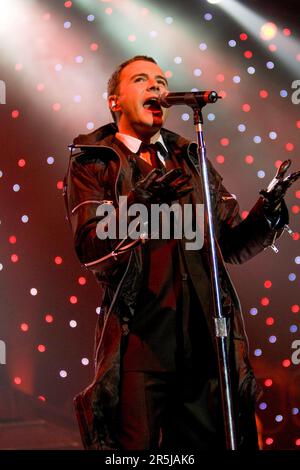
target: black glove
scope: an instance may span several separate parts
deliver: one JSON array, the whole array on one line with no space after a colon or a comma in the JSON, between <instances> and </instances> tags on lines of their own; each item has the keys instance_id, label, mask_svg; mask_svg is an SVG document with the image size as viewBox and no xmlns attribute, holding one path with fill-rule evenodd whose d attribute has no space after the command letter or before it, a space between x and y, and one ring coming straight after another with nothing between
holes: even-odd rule
<instances>
[{"instance_id":1,"label":"black glove","mask_svg":"<svg viewBox=\"0 0 300 470\"><path fill-rule=\"evenodd\" d=\"M187 184L191 177L191 176L182 173L182 169L178 167L171 170L164 175L161 170L157 168L152 170L145 178L137 182L132 192L135 201L141 203L148 205L154 203L169 203L182 197L191 192L193 188L192 185Z\"/></svg>"},{"instance_id":2,"label":"black glove","mask_svg":"<svg viewBox=\"0 0 300 470\"><path fill-rule=\"evenodd\" d=\"M287 190L292 184L300 178L300 171L295 172L289 175L284 178L285 173L291 164L291 160L287 160L282 163L273 179L266 190L261 190L260 193L264 199L264 211L266 216L271 222L275 226L272 228L280 228L276 222L277 221L282 226L288 223L288 216L288 212L283 200ZM280 219L287 219L287 220L284 220L284 224L280 223ZM284 214L281 214L282 212L283 210ZM284 217L279 217L281 215Z\"/></svg>"}]
</instances>

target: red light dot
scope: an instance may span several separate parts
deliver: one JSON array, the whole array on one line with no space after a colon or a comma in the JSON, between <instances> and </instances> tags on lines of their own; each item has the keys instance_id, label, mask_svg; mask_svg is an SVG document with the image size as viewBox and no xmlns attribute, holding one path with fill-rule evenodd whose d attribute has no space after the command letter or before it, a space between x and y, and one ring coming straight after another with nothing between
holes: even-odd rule
<instances>
[{"instance_id":1,"label":"red light dot","mask_svg":"<svg viewBox=\"0 0 300 470\"><path fill-rule=\"evenodd\" d=\"M43 402L47 401L46 400L46 397L42 395L40 395L38 396L38 400L39 400Z\"/></svg>"},{"instance_id":2,"label":"red light dot","mask_svg":"<svg viewBox=\"0 0 300 470\"><path fill-rule=\"evenodd\" d=\"M21 63L17 63L15 66L15 70L18 71L22 70L23 66Z\"/></svg>"},{"instance_id":3,"label":"red light dot","mask_svg":"<svg viewBox=\"0 0 300 470\"><path fill-rule=\"evenodd\" d=\"M266 320L266 324L269 326L273 325L274 323L274 318L272 317L268 317Z\"/></svg>"},{"instance_id":4,"label":"red light dot","mask_svg":"<svg viewBox=\"0 0 300 470\"><path fill-rule=\"evenodd\" d=\"M300 121L299 119L296 123L296 127L300 129Z\"/></svg>"},{"instance_id":5,"label":"red light dot","mask_svg":"<svg viewBox=\"0 0 300 470\"><path fill-rule=\"evenodd\" d=\"M12 118L16 119L17 118L18 118L20 113L19 112L18 110L13 110L11 114Z\"/></svg>"},{"instance_id":6,"label":"red light dot","mask_svg":"<svg viewBox=\"0 0 300 470\"><path fill-rule=\"evenodd\" d=\"M171 78L173 75L172 71L168 70L165 72L165 77L167 78Z\"/></svg>"},{"instance_id":7,"label":"red light dot","mask_svg":"<svg viewBox=\"0 0 300 470\"><path fill-rule=\"evenodd\" d=\"M244 52L244 54L245 58L249 59L252 58L253 54L251 51L248 50Z\"/></svg>"},{"instance_id":8,"label":"red light dot","mask_svg":"<svg viewBox=\"0 0 300 470\"><path fill-rule=\"evenodd\" d=\"M249 212L247 211L242 211L241 216L243 220L246 219L247 215L248 217Z\"/></svg>"},{"instance_id":9,"label":"red light dot","mask_svg":"<svg viewBox=\"0 0 300 470\"><path fill-rule=\"evenodd\" d=\"M147 8L142 8L141 13L143 15L145 15L149 13L149 9Z\"/></svg>"},{"instance_id":10,"label":"red light dot","mask_svg":"<svg viewBox=\"0 0 300 470\"><path fill-rule=\"evenodd\" d=\"M298 205L293 205L292 208L292 213L297 214L300 212L300 209Z\"/></svg>"},{"instance_id":11,"label":"red light dot","mask_svg":"<svg viewBox=\"0 0 300 470\"><path fill-rule=\"evenodd\" d=\"M21 378L20 377L16 377L14 378L14 382L16 385L20 385L22 382Z\"/></svg>"},{"instance_id":12,"label":"red light dot","mask_svg":"<svg viewBox=\"0 0 300 470\"><path fill-rule=\"evenodd\" d=\"M22 323L20 326L20 329L24 332L28 331L29 327L30 326L26 323Z\"/></svg>"},{"instance_id":13,"label":"red light dot","mask_svg":"<svg viewBox=\"0 0 300 470\"><path fill-rule=\"evenodd\" d=\"M60 256L56 256L54 260L55 264L59 265L62 264L63 260Z\"/></svg>"},{"instance_id":14,"label":"red light dot","mask_svg":"<svg viewBox=\"0 0 300 470\"><path fill-rule=\"evenodd\" d=\"M273 283L269 280L266 280L264 283L264 287L267 288L271 288L272 284Z\"/></svg>"},{"instance_id":15,"label":"red light dot","mask_svg":"<svg viewBox=\"0 0 300 470\"><path fill-rule=\"evenodd\" d=\"M230 142L228 138L221 138L220 141L221 145L224 146L228 146Z\"/></svg>"},{"instance_id":16,"label":"red light dot","mask_svg":"<svg viewBox=\"0 0 300 470\"><path fill-rule=\"evenodd\" d=\"M245 162L248 164L252 164L254 161L254 157L251 155L247 155L245 158Z\"/></svg>"},{"instance_id":17,"label":"red light dot","mask_svg":"<svg viewBox=\"0 0 300 470\"><path fill-rule=\"evenodd\" d=\"M282 362L282 366L286 368L290 366L291 365L291 361L288 359L284 359Z\"/></svg>"},{"instance_id":18,"label":"red light dot","mask_svg":"<svg viewBox=\"0 0 300 470\"><path fill-rule=\"evenodd\" d=\"M46 21L50 20L51 16L50 13L46 13L41 17Z\"/></svg>"},{"instance_id":19,"label":"red light dot","mask_svg":"<svg viewBox=\"0 0 300 470\"><path fill-rule=\"evenodd\" d=\"M90 50L95 51L97 51L99 47L100 46L96 43L91 43L90 46Z\"/></svg>"},{"instance_id":20,"label":"red light dot","mask_svg":"<svg viewBox=\"0 0 300 470\"><path fill-rule=\"evenodd\" d=\"M242 106L242 110L245 112L249 112L251 110L251 106L250 105L246 103L247 104L243 104Z\"/></svg>"},{"instance_id":21,"label":"red light dot","mask_svg":"<svg viewBox=\"0 0 300 470\"><path fill-rule=\"evenodd\" d=\"M275 52L277 50L277 46L274 44L270 44L268 47L271 52Z\"/></svg>"},{"instance_id":22,"label":"red light dot","mask_svg":"<svg viewBox=\"0 0 300 470\"><path fill-rule=\"evenodd\" d=\"M136 41L136 36L133 34L132 34L128 36L128 40L129 42L133 42Z\"/></svg>"},{"instance_id":23,"label":"red light dot","mask_svg":"<svg viewBox=\"0 0 300 470\"><path fill-rule=\"evenodd\" d=\"M45 345L41 344L37 346L38 351L41 352L45 352L46 348Z\"/></svg>"},{"instance_id":24,"label":"red light dot","mask_svg":"<svg viewBox=\"0 0 300 470\"><path fill-rule=\"evenodd\" d=\"M299 305L295 304L293 306L292 304L291 311L294 313L298 313L300 309Z\"/></svg>"},{"instance_id":25,"label":"red light dot","mask_svg":"<svg viewBox=\"0 0 300 470\"><path fill-rule=\"evenodd\" d=\"M272 379L267 379L264 381L264 385L267 387L271 387L273 384L273 383Z\"/></svg>"},{"instance_id":26,"label":"red light dot","mask_svg":"<svg viewBox=\"0 0 300 470\"><path fill-rule=\"evenodd\" d=\"M281 160L277 160L274 165L276 167L274 168L278 168L277 169L281 166L282 162Z\"/></svg>"},{"instance_id":27,"label":"red light dot","mask_svg":"<svg viewBox=\"0 0 300 470\"><path fill-rule=\"evenodd\" d=\"M300 438L299 438L298 439L297 438L295 442L296 446L300 446Z\"/></svg>"},{"instance_id":28,"label":"red light dot","mask_svg":"<svg viewBox=\"0 0 300 470\"><path fill-rule=\"evenodd\" d=\"M299 240L300 236L299 232L294 232L292 236L294 240L297 240L295 241Z\"/></svg>"},{"instance_id":29,"label":"red light dot","mask_svg":"<svg viewBox=\"0 0 300 470\"><path fill-rule=\"evenodd\" d=\"M263 297L261 300L261 305L265 306L269 305L270 301L268 297Z\"/></svg>"},{"instance_id":30,"label":"red light dot","mask_svg":"<svg viewBox=\"0 0 300 470\"><path fill-rule=\"evenodd\" d=\"M64 185L63 186L63 181L58 181L56 185L57 189L62 190Z\"/></svg>"},{"instance_id":31,"label":"red light dot","mask_svg":"<svg viewBox=\"0 0 300 470\"><path fill-rule=\"evenodd\" d=\"M288 28L284 28L283 30L283 34L286 36L290 36L291 34L291 30Z\"/></svg>"},{"instance_id":32,"label":"red light dot","mask_svg":"<svg viewBox=\"0 0 300 470\"><path fill-rule=\"evenodd\" d=\"M51 314L47 314L45 317L45 321L48 323L52 323L53 321L53 316Z\"/></svg>"},{"instance_id":33,"label":"red light dot","mask_svg":"<svg viewBox=\"0 0 300 470\"><path fill-rule=\"evenodd\" d=\"M60 103L55 103L52 105L52 109L55 111L59 111L61 108L61 107Z\"/></svg>"},{"instance_id":34,"label":"red light dot","mask_svg":"<svg viewBox=\"0 0 300 470\"><path fill-rule=\"evenodd\" d=\"M14 263L18 262L19 258L17 254L12 254L11 257L11 261Z\"/></svg>"},{"instance_id":35,"label":"red light dot","mask_svg":"<svg viewBox=\"0 0 300 470\"><path fill-rule=\"evenodd\" d=\"M85 285L86 283L87 282L85 277L82 276L78 278L78 283L81 285Z\"/></svg>"},{"instance_id":36,"label":"red light dot","mask_svg":"<svg viewBox=\"0 0 300 470\"><path fill-rule=\"evenodd\" d=\"M217 74L217 76L216 77L219 82L224 82L225 78L226 77L222 74Z\"/></svg>"},{"instance_id":37,"label":"red light dot","mask_svg":"<svg viewBox=\"0 0 300 470\"><path fill-rule=\"evenodd\" d=\"M216 161L220 164L223 164L225 160L225 157L223 155L219 155L216 157Z\"/></svg>"},{"instance_id":38,"label":"red light dot","mask_svg":"<svg viewBox=\"0 0 300 470\"><path fill-rule=\"evenodd\" d=\"M260 90L260 94L259 92L261 98L263 98L263 99L268 97L268 92L265 90Z\"/></svg>"},{"instance_id":39,"label":"red light dot","mask_svg":"<svg viewBox=\"0 0 300 470\"><path fill-rule=\"evenodd\" d=\"M113 11L113 9L109 7L105 9L105 13L109 15L111 15Z\"/></svg>"},{"instance_id":40,"label":"red light dot","mask_svg":"<svg viewBox=\"0 0 300 470\"><path fill-rule=\"evenodd\" d=\"M71 8L72 6L72 1L66 1L64 4L65 7L67 8Z\"/></svg>"},{"instance_id":41,"label":"red light dot","mask_svg":"<svg viewBox=\"0 0 300 470\"><path fill-rule=\"evenodd\" d=\"M287 143L285 146L286 150L288 151L292 151L294 148L294 144L290 143Z\"/></svg>"},{"instance_id":42,"label":"red light dot","mask_svg":"<svg viewBox=\"0 0 300 470\"><path fill-rule=\"evenodd\" d=\"M273 438L267 438L265 441L266 444L268 445L272 445L274 441Z\"/></svg>"},{"instance_id":43,"label":"red light dot","mask_svg":"<svg viewBox=\"0 0 300 470\"><path fill-rule=\"evenodd\" d=\"M37 91L43 91L45 89L45 85L42 83L38 83L36 87Z\"/></svg>"},{"instance_id":44,"label":"red light dot","mask_svg":"<svg viewBox=\"0 0 300 470\"><path fill-rule=\"evenodd\" d=\"M247 40L248 36L246 33L241 33L240 35L240 39L243 41Z\"/></svg>"},{"instance_id":45,"label":"red light dot","mask_svg":"<svg viewBox=\"0 0 300 470\"><path fill-rule=\"evenodd\" d=\"M9 238L9 243L14 244L15 244L17 240L16 237L17 236L11 235Z\"/></svg>"},{"instance_id":46,"label":"red light dot","mask_svg":"<svg viewBox=\"0 0 300 470\"><path fill-rule=\"evenodd\" d=\"M218 93L218 95L222 97L224 100L226 98L227 94L224 90L220 90Z\"/></svg>"},{"instance_id":47,"label":"red light dot","mask_svg":"<svg viewBox=\"0 0 300 470\"><path fill-rule=\"evenodd\" d=\"M23 167L26 165L26 161L23 159L19 159L18 162L18 166L22 168Z\"/></svg>"},{"instance_id":48,"label":"red light dot","mask_svg":"<svg viewBox=\"0 0 300 470\"><path fill-rule=\"evenodd\" d=\"M300 190L297 190L295 193L295 197L299 199L300 199Z\"/></svg>"},{"instance_id":49,"label":"red light dot","mask_svg":"<svg viewBox=\"0 0 300 470\"><path fill-rule=\"evenodd\" d=\"M70 296L70 298L69 299L71 304L75 304L79 301L78 300L76 296Z\"/></svg>"}]
</instances>

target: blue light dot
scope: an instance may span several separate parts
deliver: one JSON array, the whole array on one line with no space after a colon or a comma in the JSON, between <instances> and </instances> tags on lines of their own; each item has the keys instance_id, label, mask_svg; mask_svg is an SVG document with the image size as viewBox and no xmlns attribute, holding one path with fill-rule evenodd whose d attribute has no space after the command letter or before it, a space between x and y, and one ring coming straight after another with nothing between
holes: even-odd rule
<instances>
[{"instance_id":1,"label":"blue light dot","mask_svg":"<svg viewBox=\"0 0 300 470\"><path fill-rule=\"evenodd\" d=\"M194 68L193 74L196 76L201 76L202 74L202 73L201 69L197 68L195 70Z\"/></svg>"},{"instance_id":2,"label":"blue light dot","mask_svg":"<svg viewBox=\"0 0 300 470\"><path fill-rule=\"evenodd\" d=\"M292 414L295 415L299 413L299 409L297 407L293 407L295 408L292 408Z\"/></svg>"},{"instance_id":3,"label":"blue light dot","mask_svg":"<svg viewBox=\"0 0 300 470\"><path fill-rule=\"evenodd\" d=\"M254 316L257 315L258 311L257 308L251 308L249 312L250 314Z\"/></svg>"},{"instance_id":4,"label":"blue light dot","mask_svg":"<svg viewBox=\"0 0 300 470\"><path fill-rule=\"evenodd\" d=\"M231 47L235 47L236 45L236 41L232 39L233 40L229 40L228 42L228 45Z\"/></svg>"},{"instance_id":5,"label":"blue light dot","mask_svg":"<svg viewBox=\"0 0 300 470\"><path fill-rule=\"evenodd\" d=\"M241 77L237 75L233 77L233 82L236 83L240 83L241 79Z\"/></svg>"},{"instance_id":6,"label":"blue light dot","mask_svg":"<svg viewBox=\"0 0 300 470\"><path fill-rule=\"evenodd\" d=\"M184 113L183 115L182 113L181 119L184 121L188 121L190 117L188 113Z\"/></svg>"},{"instance_id":7,"label":"blue light dot","mask_svg":"<svg viewBox=\"0 0 300 470\"><path fill-rule=\"evenodd\" d=\"M211 113L210 112L207 116L207 118L210 122L211 121L215 120L215 114Z\"/></svg>"},{"instance_id":8,"label":"blue light dot","mask_svg":"<svg viewBox=\"0 0 300 470\"><path fill-rule=\"evenodd\" d=\"M265 172L263 170L259 170L257 173L258 178L263 179L265 176Z\"/></svg>"},{"instance_id":9,"label":"blue light dot","mask_svg":"<svg viewBox=\"0 0 300 470\"><path fill-rule=\"evenodd\" d=\"M51 165L53 164L55 160L54 161L54 157L51 157L51 156L47 158L47 162L50 166Z\"/></svg>"},{"instance_id":10,"label":"blue light dot","mask_svg":"<svg viewBox=\"0 0 300 470\"><path fill-rule=\"evenodd\" d=\"M258 348L258 350L257 348L254 352L254 355L258 357L262 355L262 350Z\"/></svg>"},{"instance_id":11,"label":"blue light dot","mask_svg":"<svg viewBox=\"0 0 300 470\"><path fill-rule=\"evenodd\" d=\"M86 125L87 129L91 130L94 129L94 123L92 122L88 122Z\"/></svg>"},{"instance_id":12,"label":"blue light dot","mask_svg":"<svg viewBox=\"0 0 300 470\"><path fill-rule=\"evenodd\" d=\"M269 138L272 140L275 140L277 137L277 133L275 131L271 131L269 134Z\"/></svg>"},{"instance_id":13,"label":"blue light dot","mask_svg":"<svg viewBox=\"0 0 300 470\"><path fill-rule=\"evenodd\" d=\"M246 128L247 127L243 124L239 124L238 126L238 130L241 132L245 132Z\"/></svg>"},{"instance_id":14,"label":"blue light dot","mask_svg":"<svg viewBox=\"0 0 300 470\"><path fill-rule=\"evenodd\" d=\"M89 14L87 17L87 19L90 23L91 22L95 20L95 16L93 14Z\"/></svg>"},{"instance_id":15,"label":"blue light dot","mask_svg":"<svg viewBox=\"0 0 300 470\"><path fill-rule=\"evenodd\" d=\"M252 66L251 66L247 68L247 72L251 75L255 74L255 68Z\"/></svg>"},{"instance_id":16,"label":"blue light dot","mask_svg":"<svg viewBox=\"0 0 300 470\"><path fill-rule=\"evenodd\" d=\"M287 90L284 89L280 91L280 96L285 98L286 96L287 98L288 94Z\"/></svg>"},{"instance_id":17,"label":"blue light dot","mask_svg":"<svg viewBox=\"0 0 300 470\"><path fill-rule=\"evenodd\" d=\"M182 62L182 58L178 56L174 58L174 62L177 64L181 64Z\"/></svg>"},{"instance_id":18,"label":"blue light dot","mask_svg":"<svg viewBox=\"0 0 300 470\"><path fill-rule=\"evenodd\" d=\"M174 20L173 21L173 17L169 17L171 16L165 18L165 23L168 24L172 24Z\"/></svg>"},{"instance_id":19,"label":"blue light dot","mask_svg":"<svg viewBox=\"0 0 300 470\"><path fill-rule=\"evenodd\" d=\"M65 23L64 21L64 27L65 29L69 29L71 26L72 25L70 21L66 21Z\"/></svg>"},{"instance_id":20,"label":"blue light dot","mask_svg":"<svg viewBox=\"0 0 300 470\"><path fill-rule=\"evenodd\" d=\"M79 103L80 103L82 98L81 99L81 95L75 95L73 98L74 102Z\"/></svg>"},{"instance_id":21,"label":"blue light dot","mask_svg":"<svg viewBox=\"0 0 300 470\"><path fill-rule=\"evenodd\" d=\"M269 340L269 342L273 344L274 343L277 341L277 337L275 335L271 335L273 336L270 336L268 340Z\"/></svg>"},{"instance_id":22,"label":"blue light dot","mask_svg":"<svg viewBox=\"0 0 300 470\"><path fill-rule=\"evenodd\" d=\"M202 52L203 51L207 49L207 44L205 43L201 43L199 44L199 48Z\"/></svg>"},{"instance_id":23,"label":"blue light dot","mask_svg":"<svg viewBox=\"0 0 300 470\"><path fill-rule=\"evenodd\" d=\"M20 189L20 185L18 184L14 184L13 186L13 190L14 192L18 192Z\"/></svg>"},{"instance_id":24,"label":"blue light dot","mask_svg":"<svg viewBox=\"0 0 300 470\"><path fill-rule=\"evenodd\" d=\"M265 402L261 402L259 405L259 407L261 410L265 410L267 408L267 404Z\"/></svg>"},{"instance_id":25,"label":"blue light dot","mask_svg":"<svg viewBox=\"0 0 300 470\"><path fill-rule=\"evenodd\" d=\"M294 273L290 273L288 277L289 280L291 281L295 281L296 279L296 274Z\"/></svg>"},{"instance_id":26,"label":"blue light dot","mask_svg":"<svg viewBox=\"0 0 300 470\"><path fill-rule=\"evenodd\" d=\"M82 63L84 59L82 56L76 56L75 59L76 63Z\"/></svg>"},{"instance_id":27,"label":"blue light dot","mask_svg":"<svg viewBox=\"0 0 300 470\"><path fill-rule=\"evenodd\" d=\"M275 421L278 422L284 421L283 420L283 416L282 415L278 415L275 417Z\"/></svg>"},{"instance_id":28,"label":"blue light dot","mask_svg":"<svg viewBox=\"0 0 300 470\"><path fill-rule=\"evenodd\" d=\"M298 264L300 264L300 256L297 256L295 259L295 263Z\"/></svg>"},{"instance_id":29,"label":"blue light dot","mask_svg":"<svg viewBox=\"0 0 300 470\"><path fill-rule=\"evenodd\" d=\"M295 324L291 325L289 329L291 333L294 333L298 331L298 329L297 325L293 325Z\"/></svg>"},{"instance_id":30,"label":"blue light dot","mask_svg":"<svg viewBox=\"0 0 300 470\"><path fill-rule=\"evenodd\" d=\"M262 139L260 136L254 136L253 141L258 144L261 143Z\"/></svg>"},{"instance_id":31,"label":"blue light dot","mask_svg":"<svg viewBox=\"0 0 300 470\"><path fill-rule=\"evenodd\" d=\"M28 223L29 219L30 218L26 215L22 215L21 220L23 223Z\"/></svg>"},{"instance_id":32,"label":"blue light dot","mask_svg":"<svg viewBox=\"0 0 300 470\"><path fill-rule=\"evenodd\" d=\"M268 61L266 64L266 67L269 69L273 69L275 66L273 62L272 61Z\"/></svg>"},{"instance_id":33,"label":"blue light dot","mask_svg":"<svg viewBox=\"0 0 300 470\"><path fill-rule=\"evenodd\" d=\"M213 17L214 16L210 13L206 13L204 16L204 19L207 21L211 21Z\"/></svg>"}]
</instances>

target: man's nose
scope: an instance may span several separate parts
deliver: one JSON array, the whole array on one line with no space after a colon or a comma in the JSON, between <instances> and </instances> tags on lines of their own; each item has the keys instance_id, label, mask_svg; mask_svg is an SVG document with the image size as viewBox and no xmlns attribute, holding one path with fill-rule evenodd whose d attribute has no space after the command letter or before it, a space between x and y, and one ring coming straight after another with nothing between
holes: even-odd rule
<instances>
[{"instance_id":1,"label":"man's nose","mask_svg":"<svg viewBox=\"0 0 300 470\"><path fill-rule=\"evenodd\" d=\"M148 83L148 87L146 87L150 90L155 90L159 91L160 89L160 84L156 81L158 80L152 79L154 80L149 80Z\"/></svg>"}]
</instances>

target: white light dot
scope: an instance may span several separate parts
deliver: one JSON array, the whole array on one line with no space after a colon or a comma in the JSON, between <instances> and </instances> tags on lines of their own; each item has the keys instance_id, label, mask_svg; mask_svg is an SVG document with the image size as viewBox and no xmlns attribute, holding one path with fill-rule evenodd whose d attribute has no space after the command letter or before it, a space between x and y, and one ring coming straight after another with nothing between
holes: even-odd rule
<instances>
[{"instance_id":1,"label":"white light dot","mask_svg":"<svg viewBox=\"0 0 300 470\"><path fill-rule=\"evenodd\" d=\"M198 68L195 68L193 72L194 76L201 76L202 74L202 70Z\"/></svg>"},{"instance_id":2,"label":"white light dot","mask_svg":"<svg viewBox=\"0 0 300 470\"><path fill-rule=\"evenodd\" d=\"M73 98L74 102L79 103L80 103L82 98L81 95L75 95Z\"/></svg>"},{"instance_id":3,"label":"white light dot","mask_svg":"<svg viewBox=\"0 0 300 470\"><path fill-rule=\"evenodd\" d=\"M91 14L90 14L87 16L87 20L90 22L94 21L95 20L95 16Z\"/></svg>"},{"instance_id":4,"label":"white light dot","mask_svg":"<svg viewBox=\"0 0 300 470\"><path fill-rule=\"evenodd\" d=\"M166 17L165 19L165 23L168 24L172 24L173 22L173 18L171 17Z\"/></svg>"},{"instance_id":5,"label":"white light dot","mask_svg":"<svg viewBox=\"0 0 300 470\"><path fill-rule=\"evenodd\" d=\"M60 377L64 378L67 377L67 372L65 370L61 370L59 373Z\"/></svg>"},{"instance_id":6,"label":"white light dot","mask_svg":"<svg viewBox=\"0 0 300 470\"><path fill-rule=\"evenodd\" d=\"M51 165L53 164L55 160L53 156L52 158L51 156L47 158L47 162L50 166Z\"/></svg>"},{"instance_id":7,"label":"white light dot","mask_svg":"<svg viewBox=\"0 0 300 470\"><path fill-rule=\"evenodd\" d=\"M278 422L284 421L283 420L283 416L282 415L278 415L275 417L275 421Z\"/></svg>"},{"instance_id":8,"label":"white light dot","mask_svg":"<svg viewBox=\"0 0 300 470\"><path fill-rule=\"evenodd\" d=\"M262 355L262 350L258 348L258 350L257 348L254 352L254 355L258 357Z\"/></svg>"},{"instance_id":9,"label":"white light dot","mask_svg":"<svg viewBox=\"0 0 300 470\"><path fill-rule=\"evenodd\" d=\"M29 221L29 217L26 215L22 215L21 220L23 223L27 223Z\"/></svg>"},{"instance_id":10,"label":"white light dot","mask_svg":"<svg viewBox=\"0 0 300 470\"><path fill-rule=\"evenodd\" d=\"M0 177L4 176L3 175L3 173L0 169Z\"/></svg>"},{"instance_id":11,"label":"white light dot","mask_svg":"<svg viewBox=\"0 0 300 470\"><path fill-rule=\"evenodd\" d=\"M101 312L101 307L97 307L96 309L96 313L99 315Z\"/></svg>"},{"instance_id":12,"label":"white light dot","mask_svg":"<svg viewBox=\"0 0 300 470\"><path fill-rule=\"evenodd\" d=\"M237 75L233 77L233 82L236 83L240 83L241 79L241 77Z\"/></svg>"},{"instance_id":13,"label":"white light dot","mask_svg":"<svg viewBox=\"0 0 300 470\"><path fill-rule=\"evenodd\" d=\"M0 271L3 270L3 265L4 264L0 263Z\"/></svg>"},{"instance_id":14,"label":"white light dot","mask_svg":"<svg viewBox=\"0 0 300 470\"><path fill-rule=\"evenodd\" d=\"M71 328L75 328L77 326L77 322L75 320L71 320L69 323L69 324Z\"/></svg>"},{"instance_id":15,"label":"white light dot","mask_svg":"<svg viewBox=\"0 0 300 470\"><path fill-rule=\"evenodd\" d=\"M295 259L295 263L298 264L300 264L300 256L297 256Z\"/></svg>"},{"instance_id":16,"label":"white light dot","mask_svg":"<svg viewBox=\"0 0 300 470\"><path fill-rule=\"evenodd\" d=\"M257 173L258 178L263 179L265 176L265 172L263 170L259 170Z\"/></svg>"},{"instance_id":17,"label":"white light dot","mask_svg":"<svg viewBox=\"0 0 300 470\"><path fill-rule=\"evenodd\" d=\"M255 68L252 66L251 66L247 68L247 71L250 75L255 74Z\"/></svg>"},{"instance_id":18,"label":"white light dot","mask_svg":"<svg viewBox=\"0 0 300 470\"><path fill-rule=\"evenodd\" d=\"M60 71L61 71L63 67L62 64L56 64L54 67L55 71L59 72Z\"/></svg>"},{"instance_id":19,"label":"white light dot","mask_svg":"<svg viewBox=\"0 0 300 470\"><path fill-rule=\"evenodd\" d=\"M272 140L275 140L277 137L277 133L275 131L271 131L269 134L269 138Z\"/></svg>"},{"instance_id":20,"label":"white light dot","mask_svg":"<svg viewBox=\"0 0 300 470\"><path fill-rule=\"evenodd\" d=\"M262 139L261 137L257 135L258 136L254 136L253 141L258 144L261 143Z\"/></svg>"},{"instance_id":21,"label":"white light dot","mask_svg":"<svg viewBox=\"0 0 300 470\"><path fill-rule=\"evenodd\" d=\"M207 13L204 15L204 19L207 21L211 21L213 17L211 13Z\"/></svg>"},{"instance_id":22,"label":"white light dot","mask_svg":"<svg viewBox=\"0 0 300 470\"><path fill-rule=\"evenodd\" d=\"M246 128L247 127L243 124L239 124L238 126L238 130L241 132L245 132Z\"/></svg>"},{"instance_id":23,"label":"white light dot","mask_svg":"<svg viewBox=\"0 0 300 470\"><path fill-rule=\"evenodd\" d=\"M82 63L84 59L83 57L79 55L80 56L76 56L75 59L76 63Z\"/></svg>"},{"instance_id":24,"label":"white light dot","mask_svg":"<svg viewBox=\"0 0 300 470\"><path fill-rule=\"evenodd\" d=\"M272 69L276 66L275 65L272 61L269 61L266 63L266 67L269 69Z\"/></svg>"},{"instance_id":25,"label":"white light dot","mask_svg":"<svg viewBox=\"0 0 300 470\"><path fill-rule=\"evenodd\" d=\"M258 311L257 308L251 308L249 312L250 314L254 316L257 315Z\"/></svg>"},{"instance_id":26,"label":"white light dot","mask_svg":"<svg viewBox=\"0 0 300 470\"><path fill-rule=\"evenodd\" d=\"M174 62L177 64L181 64L182 62L182 58L179 56L178 56L174 58Z\"/></svg>"},{"instance_id":27,"label":"white light dot","mask_svg":"<svg viewBox=\"0 0 300 470\"><path fill-rule=\"evenodd\" d=\"M83 358L82 357L81 362L83 365L88 365L89 363L89 359L87 358Z\"/></svg>"},{"instance_id":28,"label":"white light dot","mask_svg":"<svg viewBox=\"0 0 300 470\"><path fill-rule=\"evenodd\" d=\"M92 122L88 122L86 125L87 129L91 130L94 129L94 123Z\"/></svg>"},{"instance_id":29,"label":"white light dot","mask_svg":"<svg viewBox=\"0 0 300 470\"><path fill-rule=\"evenodd\" d=\"M215 114L211 113L210 112L207 116L207 118L210 122L211 121L215 120Z\"/></svg>"},{"instance_id":30,"label":"white light dot","mask_svg":"<svg viewBox=\"0 0 300 470\"><path fill-rule=\"evenodd\" d=\"M230 47L235 47L236 45L236 41L234 40L230 40L229 39L228 44Z\"/></svg>"},{"instance_id":31,"label":"white light dot","mask_svg":"<svg viewBox=\"0 0 300 470\"><path fill-rule=\"evenodd\" d=\"M203 51L207 49L207 44L205 43L201 43L199 44L199 48L202 52Z\"/></svg>"},{"instance_id":32,"label":"white light dot","mask_svg":"<svg viewBox=\"0 0 300 470\"><path fill-rule=\"evenodd\" d=\"M191 91L193 92L197 92L200 90L197 88L192 88Z\"/></svg>"},{"instance_id":33,"label":"white light dot","mask_svg":"<svg viewBox=\"0 0 300 470\"><path fill-rule=\"evenodd\" d=\"M181 119L184 121L188 121L190 117L188 113L184 113L183 115L182 113Z\"/></svg>"},{"instance_id":34,"label":"white light dot","mask_svg":"<svg viewBox=\"0 0 300 470\"><path fill-rule=\"evenodd\" d=\"M36 296L38 292L36 288L32 288L30 289L30 293L32 296Z\"/></svg>"},{"instance_id":35,"label":"white light dot","mask_svg":"<svg viewBox=\"0 0 300 470\"><path fill-rule=\"evenodd\" d=\"M20 185L18 184L14 184L13 186L13 190L14 192L18 192L20 189Z\"/></svg>"},{"instance_id":36,"label":"white light dot","mask_svg":"<svg viewBox=\"0 0 300 470\"><path fill-rule=\"evenodd\" d=\"M289 280L291 281L295 281L296 279L296 274L294 273L290 273L288 277Z\"/></svg>"},{"instance_id":37,"label":"white light dot","mask_svg":"<svg viewBox=\"0 0 300 470\"><path fill-rule=\"evenodd\" d=\"M273 344L274 343L277 341L277 337L274 335L273 335L269 337L269 342Z\"/></svg>"},{"instance_id":38,"label":"white light dot","mask_svg":"<svg viewBox=\"0 0 300 470\"><path fill-rule=\"evenodd\" d=\"M153 38L157 37L158 35L157 31L153 30L151 32L150 30L149 36Z\"/></svg>"},{"instance_id":39,"label":"white light dot","mask_svg":"<svg viewBox=\"0 0 300 470\"><path fill-rule=\"evenodd\" d=\"M108 98L108 94L109 93L105 92L102 94L102 98L106 100Z\"/></svg>"},{"instance_id":40,"label":"white light dot","mask_svg":"<svg viewBox=\"0 0 300 470\"><path fill-rule=\"evenodd\" d=\"M286 96L287 98L288 94L287 90L284 89L280 91L280 96L285 98Z\"/></svg>"},{"instance_id":41,"label":"white light dot","mask_svg":"<svg viewBox=\"0 0 300 470\"><path fill-rule=\"evenodd\" d=\"M66 21L65 23L64 21L64 27L65 29L69 29L71 26L72 25L70 21Z\"/></svg>"}]
</instances>

